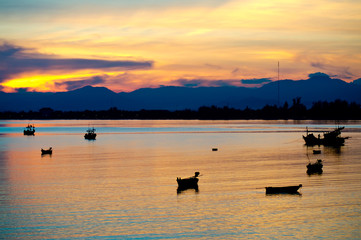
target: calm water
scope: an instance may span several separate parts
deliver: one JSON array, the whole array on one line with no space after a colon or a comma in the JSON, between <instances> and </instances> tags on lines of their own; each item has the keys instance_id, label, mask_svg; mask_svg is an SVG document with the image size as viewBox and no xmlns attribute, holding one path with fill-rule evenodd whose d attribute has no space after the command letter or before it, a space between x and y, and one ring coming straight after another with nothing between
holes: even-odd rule
<instances>
[{"instance_id":1,"label":"calm water","mask_svg":"<svg viewBox=\"0 0 361 240\"><path fill-rule=\"evenodd\" d=\"M329 130L335 127L334 122L290 121L146 121L130 120L108 121L57 121L0 121L0 239L360 239L361 233L361 121L342 123L346 128L342 135L351 137L342 148L320 147L322 155L313 155L311 150L319 148L305 147L302 138L305 128ZM192 176L196 170L200 172L199 191L189 190L177 194L176 177ZM303 184L300 195L265 195L265 186L299 185ZM324 159L324 174L310 176L306 175L306 164L318 158ZM95 141L84 140L83 135L88 126L97 128L98 137ZM35 124L37 131L35 136L24 136L21 131L28 123ZM40 149L50 147L54 148L52 156L41 156ZM211 151L216 146L218 151Z\"/></svg>"}]
</instances>

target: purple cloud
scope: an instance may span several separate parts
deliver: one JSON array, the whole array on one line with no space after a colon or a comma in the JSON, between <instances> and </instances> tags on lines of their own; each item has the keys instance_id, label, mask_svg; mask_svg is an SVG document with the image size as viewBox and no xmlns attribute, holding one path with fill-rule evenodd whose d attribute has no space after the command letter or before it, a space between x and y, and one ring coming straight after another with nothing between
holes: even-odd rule
<instances>
[{"instance_id":1,"label":"purple cloud","mask_svg":"<svg viewBox=\"0 0 361 240\"><path fill-rule=\"evenodd\" d=\"M0 46L0 82L4 81L7 78L14 74L17 74L23 72L53 70L71 70L94 69L103 69L112 68L125 70L138 69L145 69L153 67L153 61L113 61L94 59L70 58L60 58L57 56L34 53L30 53L27 51L31 50L5 43Z\"/></svg>"},{"instance_id":2,"label":"purple cloud","mask_svg":"<svg viewBox=\"0 0 361 240\"><path fill-rule=\"evenodd\" d=\"M56 86L65 86L68 91L71 90L73 90L84 87L84 86L100 84L105 82L105 80L104 78L99 76L96 76L89 79L73 81L67 81L59 83L55 83Z\"/></svg>"},{"instance_id":3,"label":"purple cloud","mask_svg":"<svg viewBox=\"0 0 361 240\"><path fill-rule=\"evenodd\" d=\"M271 82L272 81L268 78L262 78L258 79L249 79L241 80L243 84L253 84L255 85L267 83Z\"/></svg>"},{"instance_id":4,"label":"purple cloud","mask_svg":"<svg viewBox=\"0 0 361 240\"><path fill-rule=\"evenodd\" d=\"M308 75L309 77L309 79L330 79L330 76L324 73L320 72L315 72L317 73L312 73Z\"/></svg>"},{"instance_id":5,"label":"purple cloud","mask_svg":"<svg viewBox=\"0 0 361 240\"><path fill-rule=\"evenodd\" d=\"M350 79L354 77L354 73L353 75L349 70L349 67L344 67L334 66L332 65L319 62L311 62L310 64L311 66L325 71L329 73L334 73L332 77L336 77L344 79Z\"/></svg>"},{"instance_id":6,"label":"purple cloud","mask_svg":"<svg viewBox=\"0 0 361 240\"><path fill-rule=\"evenodd\" d=\"M272 81L268 78L261 78L259 79L246 79L240 80L234 79L224 80L220 80L200 79L179 79L172 81L172 84L180 86L189 87L215 87L236 86L241 86L242 84L253 85L257 85L267 83Z\"/></svg>"},{"instance_id":7,"label":"purple cloud","mask_svg":"<svg viewBox=\"0 0 361 240\"><path fill-rule=\"evenodd\" d=\"M236 69L232 70L231 74L232 72L232 75L237 75L240 71L240 69L238 68L234 68Z\"/></svg>"},{"instance_id":8,"label":"purple cloud","mask_svg":"<svg viewBox=\"0 0 361 240\"><path fill-rule=\"evenodd\" d=\"M180 86L189 87L216 87L235 86L239 86L240 84L240 80L218 80L200 79L179 79L172 81L172 84Z\"/></svg>"}]
</instances>

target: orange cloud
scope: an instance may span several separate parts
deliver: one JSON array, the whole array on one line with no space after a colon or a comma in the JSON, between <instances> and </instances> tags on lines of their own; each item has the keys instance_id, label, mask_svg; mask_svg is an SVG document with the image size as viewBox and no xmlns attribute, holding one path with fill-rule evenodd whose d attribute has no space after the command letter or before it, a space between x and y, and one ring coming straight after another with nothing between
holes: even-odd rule
<instances>
[{"instance_id":1,"label":"orange cloud","mask_svg":"<svg viewBox=\"0 0 361 240\"><path fill-rule=\"evenodd\" d=\"M205 79L210 81L248 79L277 79L277 62L281 61L281 78L304 79L310 72L325 71L332 76L361 77L361 57L358 53L361 48L361 3L354 1L333 1L329 0L313 1L263 0L255 1L221 0L203 1L178 1L170 0L157 4L153 1L111 1L93 2L84 6L81 1L75 3L65 0L44 6L34 1L30 3L33 8L7 9L7 5L0 5L0 27L3 38L22 46L16 54L29 57L34 60L32 67L29 60L17 57L18 67L11 67L15 62L14 58L4 66L3 60L0 64L0 81L4 87L11 88L27 83L35 89L65 90L76 85L70 82L81 81L79 85L91 82L97 77L101 77L104 81L100 83L116 91L129 91L137 88L173 84L178 79ZM38 51L35 59L34 50ZM131 65L125 66L125 61Z\"/></svg>"}]
</instances>

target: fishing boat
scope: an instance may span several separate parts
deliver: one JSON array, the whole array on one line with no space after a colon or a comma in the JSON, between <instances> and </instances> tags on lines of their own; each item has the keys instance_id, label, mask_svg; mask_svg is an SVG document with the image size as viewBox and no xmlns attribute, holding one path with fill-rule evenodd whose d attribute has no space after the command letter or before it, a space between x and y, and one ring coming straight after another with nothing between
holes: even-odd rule
<instances>
[{"instance_id":1,"label":"fishing boat","mask_svg":"<svg viewBox=\"0 0 361 240\"><path fill-rule=\"evenodd\" d=\"M303 136L304 141L307 146L322 145L322 141L320 137L320 133L318 136L318 138L315 137L313 133L309 133L308 128L307 128L306 132L306 136Z\"/></svg>"},{"instance_id":2,"label":"fishing boat","mask_svg":"<svg viewBox=\"0 0 361 240\"><path fill-rule=\"evenodd\" d=\"M182 179L182 178L177 177L177 179L178 187L177 192L180 192L187 189L196 189L194 190L198 191L198 181L199 181L198 177L200 173L199 172L195 172L195 175L191 177L185 178Z\"/></svg>"},{"instance_id":3,"label":"fishing boat","mask_svg":"<svg viewBox=\"0 0 361 240\"><path fill-rule=\"evenodd\" d=\"M303 136L304 141L307 146L321 145L330 146L343 146L346 138L347 139L350 137L341 137L341 131L345 128L343 127L338 127L333 130L328 132L324 133L322 138L319 133L317 138L311 131L310 133L307 127L306 130L306 136Z\"/></svg>"},{"instance_id":4,"label":"fishing boat","mask_svg":"<svg viewBox=\"0 0 361 240\"><path fill-rule=\"evenodd\" d=\"M96 137L95 128L88 128L88 129L85 134L84 137L86 139L91 140L95 140Z\"/></svg>"},{"instance_id":5,"label":"fishing boat","mask_svg":"<svg viewBox=\"0 0 361 240\"><path fill-rule=\"evenodd\" d=\"M52 154L52 147L48 148L50 149L43 149L42 147L41 152L42 155L48 154Z\"/></svg>"},{"instance_id":6,"label":"fishing boat","mask_svg":"<svg viewBox=\"0 0 361 240\"><path fill-rule=\"evenodd\" d=\"M343 146L346 138L347 139L350 137L341 137L341 131L345 128L343 127L339 127L337 128L334 129L336 130L324 133L323 145L330 146Z\"/></svg>"},{"instance_id":7,"label":"fishing boat","mask_svg":"<svg viewBox=\"0 0 361 240\"><path fill-rule=\"evenodd\" d=\"M278 194L282 193L291 194L296 194L298 193L298 189L302 187L302 184L300 184L296 186L274 187L265 187L266 191L266 194Z\"/></svg>"},{"instance_id":8,"label":"fishing boat","mask_svg":"<svg viewBox=\"0 0 361 240\"><path fill-rule=\"evenodd\" d=\"M307 174L319 173L319 174L323 172L323 164L321 159L319 159L314 163L309 163L307 166Z\"/></svg>"},{"instance_id":9,"label":"fishing boat","mask_svg":"<svg viewBox=\"0 0 361 240\"><path fill-rule=\"evenodd\" d=\"M29 123L27 127L25 127L24 132L23 130L24 135L34 135L35 131L35 126L30 124Z\"/></svg>"}]
</instances>

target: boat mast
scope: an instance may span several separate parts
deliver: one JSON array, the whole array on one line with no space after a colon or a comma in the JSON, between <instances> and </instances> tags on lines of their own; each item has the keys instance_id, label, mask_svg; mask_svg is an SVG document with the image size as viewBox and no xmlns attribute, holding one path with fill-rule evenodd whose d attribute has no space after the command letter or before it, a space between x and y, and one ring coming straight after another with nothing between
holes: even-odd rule
<instances>
[{"instance_id":1,"label":"boat mast","mask_svg":"<svg viewBox=\"0 0 361 240\"><path fill-rule=\"evenodd\" d=\"M278 81L277 87L278 85L278 107L280 107L280 89L279 74L279 60L278 63L278 80L277 83Z\"/></svg>"}]
</instances>

